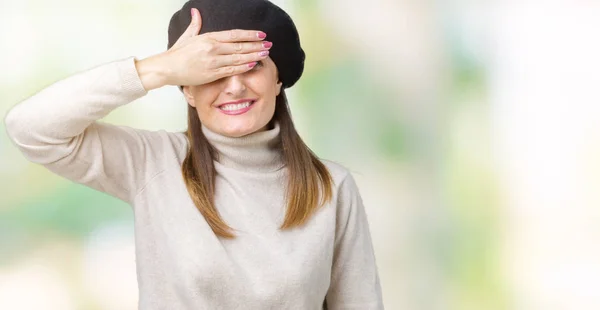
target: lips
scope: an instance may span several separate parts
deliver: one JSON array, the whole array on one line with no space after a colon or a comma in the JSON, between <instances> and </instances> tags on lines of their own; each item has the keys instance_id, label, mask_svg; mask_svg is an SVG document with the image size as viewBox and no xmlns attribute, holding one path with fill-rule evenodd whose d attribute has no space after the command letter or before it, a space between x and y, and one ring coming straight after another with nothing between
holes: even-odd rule
<instances>
[{"instance_id":1,"label":"lips","mask_svg":"<svg viewBox=\"0 0 600 310\"><path fill-rule=\"evenodd\" d=\"M223 113L227 115L238 115L246 113L248 111L254 107L254 105L255 101L250 101L246 100L242 102L234 104L229 103L220 105L219 106L218 110Z\"/></svg>"},{"instance_id":2,"label":"lips","mask_svg":"<svg viewBox=\"0 0 600 310\"><path fill-rule=\"evenodd\" d=\"M237 104L249 102L252 104L253 103L257 100L254 99L242 99L240 100L228 102L223 103L217 106L217 108L221 108L226 105L231 104Z\"/></svg>"}]
</instances>

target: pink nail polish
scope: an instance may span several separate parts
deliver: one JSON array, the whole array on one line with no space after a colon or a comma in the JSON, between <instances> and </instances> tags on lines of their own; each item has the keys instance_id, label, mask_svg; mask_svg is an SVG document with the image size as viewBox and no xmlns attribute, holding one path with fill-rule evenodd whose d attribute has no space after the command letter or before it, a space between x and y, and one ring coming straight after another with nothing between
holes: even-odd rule
<instances>
[{"instance_id":1,"label":"pink nail polish","mask_svg":"<svg viewBox=\"0 0 600 310\"><path fill-rule=\"evenodd\" d=\"M253 63L249 63L248 66L248 67L252 68L253 67L258 63L256 62L251 62Z\"/></svg>"},{"instance_id":2,"label":"pink nail polish","mask_svg":"<svg viewBox=\"0 0 600 310\"><path fill-rule=\"evenodd\" d=\"M263 32L258 32L257 35L258 38L262 39L266 38L266 34Z\"/></svg>"},{"instance_id":3,"label":"pink nail polish","mask_svg":"<svg viewBox=\"0 0 600 310\"><path fill-rule=\"evenodd\" d=\"M263 46L264 48L268 48L272 47L273 43L268 41L264 41L266 42L263 42Z\"/></svg>"}]
</instances>

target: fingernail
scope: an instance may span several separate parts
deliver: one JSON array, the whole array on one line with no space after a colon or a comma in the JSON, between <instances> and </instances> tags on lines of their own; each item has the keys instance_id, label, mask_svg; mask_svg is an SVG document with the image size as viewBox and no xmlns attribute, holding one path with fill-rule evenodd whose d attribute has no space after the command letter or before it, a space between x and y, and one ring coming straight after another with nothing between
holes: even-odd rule
<instances>
[{"instance_id":1,"label":"fingernail","mask_svg":"<svg viewBox=\"0 0 600 310\"><path fill-rule=\"evenodd\" d=\"M258 32L257 35L258 38L262 39L266 38L266 33L262 32Z\"/></svg>"},{"instance_id":2,"label":"fingernail","mask_svg":"<svg viewBox=\"0 0 600 310\"><path fill-rule=\"evenodd\" d=\"M248 67L252 68L253 67L258 63L256 62L251 62L253 63L249 63L248 66Z\"/></svg>"},{"instance_id":3,"label":"fingernail","mask_svg":"<svg viewBox=\"0 0 600 310\"><path fill-rule=\"evenodd\" d=\"M194 16L195 16L194 8L191 8L191 15Z\"/></svg>"},{"instance_id":4,"label":"fingernail","mask_svg":"<svg viewBox=\"0 0 600 310\"><path fill-rule=\"evenodd\" d=\"M269 51L262 51L258 53L259 55L259 56L263 57L269 55Z\"/></svg>"},{"instance_id":5,"label":"fingernail","mask_svg":"<svg viewBox=\"0 0 600 310\"><path fill-rule=\"evenodd\" d=\"M264 48L268 48L272 47L273 43L268 41L264 41L266 42L263 42L263 46Z\"/></svg>"}]
</instances>

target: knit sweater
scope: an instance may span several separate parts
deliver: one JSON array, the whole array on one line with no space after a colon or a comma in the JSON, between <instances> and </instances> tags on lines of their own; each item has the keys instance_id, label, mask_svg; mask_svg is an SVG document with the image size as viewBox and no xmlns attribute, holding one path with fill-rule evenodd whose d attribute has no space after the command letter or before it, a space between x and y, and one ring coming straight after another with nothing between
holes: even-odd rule
<instances>
[{"instance_id":1,"label":"knit sweater","mask_svg":"<svg viewBox=\"0 0 600 310\"><path fill-rule=\"evenodd\" d=\"M29 161L40 164L60 176L121 199L132 206L134 216L136 265L139 294L139 309L374 309L383 309L380 283L366 213L355 181L346 168L331 161L321 160L329 170L334 182L333 199L310 218L304 226L286 230L279 229L286 211L285 191L287 169L283 163L280 150L274 147L280 137L279 126L238 138L227 137L202 127L204 134L220 155L216 162L215 206L226 223L233 228L236 238L228 239L215 235L192 201L183 180L181 168L188 146L187 137L181 132L152 131L108 124L99 120L113 110L146 95L132 56L99 65L56 82L13 107L4 118L9 137Z\"/></svg>"}]
</instances>

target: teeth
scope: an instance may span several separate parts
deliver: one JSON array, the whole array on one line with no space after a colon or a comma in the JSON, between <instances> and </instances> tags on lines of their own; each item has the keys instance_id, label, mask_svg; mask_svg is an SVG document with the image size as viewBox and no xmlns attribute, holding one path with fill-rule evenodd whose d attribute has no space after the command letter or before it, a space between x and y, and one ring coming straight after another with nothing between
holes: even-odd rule
<instances>
[{"instance_id":1,"label":"teeth","mask_svg":"<svg viewBox=\"0 0 600 310\"><path fill-rule=\"evenodd\" d=\"M233 104L229 104L221 106L220 109L228 111L233 111L241 109L248 107L251 103L252 102L244 102L246 103Z\"/></svg>"}]
</instances>

